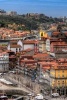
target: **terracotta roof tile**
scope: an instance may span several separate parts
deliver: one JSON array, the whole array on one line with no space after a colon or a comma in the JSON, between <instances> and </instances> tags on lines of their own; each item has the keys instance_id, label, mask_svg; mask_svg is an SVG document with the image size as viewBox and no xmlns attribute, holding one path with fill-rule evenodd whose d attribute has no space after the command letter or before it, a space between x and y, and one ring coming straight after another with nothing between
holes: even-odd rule
<instances>
[{"instance_id":1,"label":"terracotta roof tile","mask_svg":"<svg viewBox=\"0 0 67 100\"><path fill-rule=\"evenodd\" d=\"M9 52L15 52L11 50L6 50L7 54Z\"/></svg>"},{"instance_id":2,"label":"terracotta roof tile","mask_svg":"<svg viewBox=\"0 0 67 100\"><path fill-rule=\"evenodd\" d=\"M21 55L21 59L27 58L28 59L33 59L33 57L29 55Z\"/></svg>"},{"instance_id":3,"label":"terracotta roof tile","mask_svg":"<svg viewBox=\"0 0 67 100\"><path fill-rule=\"evenodd\" d=\"M10 43L17 43L18 40L10 40Z\"/></svg>"},{"instance_id":4,"label":"terracotta roof tile","mask_svg":"<svg viewBox=\"0 0 67 100\"><path fill-rule=\"evenodd\" d=\"M65 32L64 33L67 37L67 32Z\"/></svg>"},{"instance_id":5,"label":"terracotta roof tile","mask_svg":"<svg viewBox=\"0 0 67 100\"><path fill-rule=\"evenodd\" d=\"M47 70L51 68L49 67L42 67L43 70Z\"/></svg>"},{"instance_id":6,"label":"terracotta roof tile","mask_svg":"<svg viewBox=\"0 0 67 100\"><path fill-rule=\"evenodd\" d=\"M61 32L56 31L51 33L53 34L52 35L56 36L57 35Z\"/></svg>"},{"instance_id":7,"label":"terracotta roof tile","mask_svg":"<svg viewBox=\"0 0 67 100\"><path fill-rule=\"evenodd\" d=\"M23 44L34 44L40 42L37 40L25 40L24 39Z\"/></svg>"},{"instance_id":8,"label":"terracotta roof tile","mask_svg":"<svg viewBox=\"0 0 67 100\"><path fill-rule=\"evenodd\" d=\"M34 58L38 58L43 57L47 57L49 55L46 53L38 53L32 57Z\"/></svg>"},{"instance_id":9,"label":"terracotta roof tile","mask_svg":"<svg viewBox=\"0 0 67 100\"><path fill-rule=\"evenodd\" d=\"M34 50L31 48L29 48L24 50L23 49L22 54L24 52L28 52Z\"/></svg>"},{"instance_id":10,"label":"terracotta roof tile","mask_svg":"<svg viewBox=\"0 0 67 100\"><path fill-rule=\"evenodd\" d=\"M10 48L20 48L22 46L18 45L10 45Z\"/></svg>"},{"instance_id":11,"label":"terracotta roof tile","mask_svg":"<svg viewBox=\"0 0 67 100\"><path fill-rule=\"evenodd\" d=\"M23 60L19 61L22 62L25 63L23 62L28 63L36 63L37 61L30 59L28 60Z\"/></svg>"}]
</instances>

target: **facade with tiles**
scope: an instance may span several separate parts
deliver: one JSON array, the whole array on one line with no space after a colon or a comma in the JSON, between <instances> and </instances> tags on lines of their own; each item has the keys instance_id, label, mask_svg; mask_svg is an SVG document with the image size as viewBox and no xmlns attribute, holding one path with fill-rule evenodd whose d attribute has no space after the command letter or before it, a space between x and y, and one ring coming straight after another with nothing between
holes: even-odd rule
<instances>
[{"instance_id":1,"label":"facade with tiles","mask_svg":"<svg viewBox=\"0 0 67 100\"><path fill-rule=\"evenodd\" d=\"M52 69L50 71L50 75L51 81L50 79L51 83L51 86L54 92L55 91L60 93L60 95L65 95L63 94L67 95L67 33L63 33L61 30L57 30L57 32L53 32L51 35L50 43L51 47L51 52L55 54L55 58L56 60L55 64L54 64Z\"/></svg>"},{"instance_id":2,"label":"facade with tiles","mask_svg":"<svg viewBox=\"0 0 67 100\"><path fill-rule=\"evenodd\" d=\"M53 91L58 92L59 92L60 96L61 95L67 94L67 61L66 63L64 59L64 61L61 60L59 61L60 60L56 61L52 68L50 70L50 84L53 90Z\"/></svg>"},{"instance_id":3,"label":"facade with tiles","mask_svg":"<svg viewBox=\"0 0 67 100\"><path fill-rule=\"evenodd\" d=\"M0 55L0 72L7 72L9 69L9 54L5 52L1 52Z\"/></svg>"}]
</instances>

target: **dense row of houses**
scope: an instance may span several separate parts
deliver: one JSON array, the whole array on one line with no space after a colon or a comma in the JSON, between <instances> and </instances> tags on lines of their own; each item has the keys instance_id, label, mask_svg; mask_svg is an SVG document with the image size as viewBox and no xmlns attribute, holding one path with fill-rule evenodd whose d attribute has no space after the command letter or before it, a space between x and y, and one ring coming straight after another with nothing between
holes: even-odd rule
<instances>
[{"instance_id":1,"label":"dense row of houses","mask_svg":"<svg viewBox=\"0 0 67 100\"><path fill-rule=\"evenodd\" d=\"M32 78L31 79L35 80L37 78L41 79L43 75L43 78L47 81L44 81L44 85L45 84L49 85L49 87L52 91L53 92L59 92L61 94L67 94L67 33L63 33L59 28L57 31L53 32L52 33L50 37L49 38L48 34L43 31L42 30L39 34L40 38L40 40L23 40L21 39L17 40L19 39L13 40L0 40L0 51L1 49L0 56L1 54L0 59L0 72L3 72L8 71L13 68L16 67L17 63L18 60L19 67L21 67L24 73L25 74ZM3 64L1 63L4 62ZM19 34L21 34L20 32Z\"/></svg>"}]
</instances>

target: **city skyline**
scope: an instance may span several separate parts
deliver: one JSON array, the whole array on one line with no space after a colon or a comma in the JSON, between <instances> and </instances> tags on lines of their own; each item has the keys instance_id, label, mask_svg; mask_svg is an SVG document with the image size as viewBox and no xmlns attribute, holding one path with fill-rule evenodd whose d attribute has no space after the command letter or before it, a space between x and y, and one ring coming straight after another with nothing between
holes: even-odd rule
<instances>
[{"instance_id":1,"label":"city skyline","mask_svg":"<svg viewBox=\"0 0 67 100\"><path fill-rule=\"evenodd\" d=\"M9 11L17 11L18 14L35 13L43 13L48 16L56 17L60 17L67 16L67 10L66 12L67 6L67 0L16 0L18 1L14 0L0 0L0 9L3 9L8 12Z\"/></svg>"}]
</instances>

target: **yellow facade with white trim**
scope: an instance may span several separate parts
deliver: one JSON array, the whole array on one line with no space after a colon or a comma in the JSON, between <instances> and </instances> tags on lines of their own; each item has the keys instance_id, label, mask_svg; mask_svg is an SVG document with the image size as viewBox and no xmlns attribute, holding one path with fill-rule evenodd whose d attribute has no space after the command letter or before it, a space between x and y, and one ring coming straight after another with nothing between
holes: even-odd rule
<instances>
[{"instance_id":1,"label":"yellow facade with white trim","mask_svg":"<svg viewBox=\"0 0 67 100\"><path fill-rule=\"evenodd\" d=\"M44 37L47 38L48 37L48 33L45 31L41 30L40 33L40 37Z\"/></svg>"}]
</instances>

